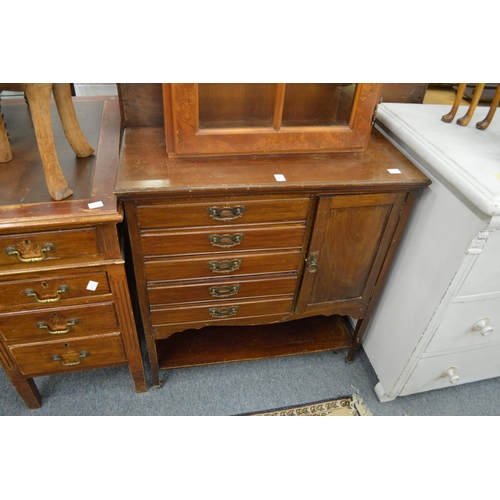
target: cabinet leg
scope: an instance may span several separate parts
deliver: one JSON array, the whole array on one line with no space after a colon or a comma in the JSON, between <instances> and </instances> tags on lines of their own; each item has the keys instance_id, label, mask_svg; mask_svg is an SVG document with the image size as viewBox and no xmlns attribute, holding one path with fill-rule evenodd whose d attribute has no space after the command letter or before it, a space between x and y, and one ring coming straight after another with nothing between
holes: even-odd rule
<instances>
[{"instance_id":1,"label":"cabinet leg","mask_svg":"<svg viewBox=\"0 0 500 500\"><path fill-rule=\"evenodd\" d=\"M141 393L147 391L147 386L144 373L144 370L140 353L136 353L138 354L134 354L134 357L138 357L141 359L135 360L129 357L129 368L133 381L136 393Z\"/></svg>"},{"instance_id":2,"label":"cabinet leg","mask_svg":"<svg viewBox=\"0 0 500 500\"><path fill-rule=\"evenodd\" d=\"M115 266L109 270L110 280L113 286L113 291L115 298L115 305L119 315L121 324L124 343L130 372L132 377L136 392L147 392L147 387L144 369L138 336L132 309L129 290L123 266Z\"/></svg>"},{"instance_id":3,"label":"cabinet leg","mask_svg":"<svg viewBox=\"0 0 500 500\"><path fill-rule=\"evenodd\" d=\"M346 363L352 363L354 360L359 349L361 345L361 339L363 335L366 328L364 326L364 319L358 319L356 325L355 329L352 336L351 343L348 353L345 359Z\"/></svg>"},{"instance_id":4,"label":"cabinet leg","mask_svg":"<svg viewBox=\"0 0 500 500\"><path fill-rule=\"evenodd\" d=\"M153 387L158 388L162 387L163 383L159 377L159 366L158 353L155 339L152 333L146 325L145 327L145 336L150 364L150 368L152 379L152 383Z\"/></svg>"},{"instance_id":5,"label":"cabinet leg","mask_svg":"<svg viewBox=\"0 0 500 500\"><path fill-rule=\"evenodd\" d=\"M152 379L153 387L158 388L159 388L163 386L163 382L159 380L159 366L156 349L156 345L152 354L150 350L149 360L150 359Z\"/></svg>"},{"instance_id":6,"label":"cabinet leg","mask_svg":"<svg viewBox=\"0 0 500 500\"><path fill-rule=\"evenodd\" d=\"M32 378L26 378L19 369L15 361L10 354L8 349L4 344L0 342L0 365L4 370L12 384L27 406L31 409L36 409L41 407L41 397L37 387Z\"/></svg>"},{"instance_id":7,"label":"cabinet leg","mask_svg":"<svg viewBox=\"0 0 500 500\"><path fill-rule=\"evenodd\" d=\"M29 379L24 379L18 383L14 385L16 389L26 404L30 409L37 409L41 407L41 397L37 387L32 378L27 378Z\"/></svg>"},{"instance_id":8,"label":"cabinet leg","mask_svg":"<svg viewBox=\"0 0 500 500\"><path fill-rule=\"evenodd\" d=\"M345 362L349 364L353 363L360 346L359 344L355 345L351 345L351 346L345 359Z\"/></svg>"},{"instance_id":9,"label":"cabinet leg","mask_svg":"<svg viewBox=\"0 0 500 500\"><path fill-rule=\"evenodd\" d=\"M24 378L21 374L17 373L12 373L9 369L6 373L14 387L29 409L37 409L41 407L41 397L37 387L35 383L32 378Z\"/></svg>"}]
</instances>

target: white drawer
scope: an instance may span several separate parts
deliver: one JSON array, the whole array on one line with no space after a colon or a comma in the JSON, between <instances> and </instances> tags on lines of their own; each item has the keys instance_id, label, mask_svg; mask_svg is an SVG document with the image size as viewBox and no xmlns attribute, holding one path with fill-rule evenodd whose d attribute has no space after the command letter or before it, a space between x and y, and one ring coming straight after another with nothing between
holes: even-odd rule
<instances>
[{"instance_id":1,"label":"white drawer","mask_svg":"<svg viewBox=\"0 0 500 500\"><path fill-rule=\"evenodd\" d=\"M460 348L477 347L496 342L500 343L500 296L496 295L484 298L480 300L468 301L458 299L449 306L431 341L426 349L426 353L430 353Z\"/></svg>"},{"instance_id":2,"label":"white drawer","mask_svg":"<svg viewBox=\"0 0 500 500\"><path fill-rule=\"evenodd\" d=\"M500 376L500 345L476 349L438 356L424 358L420 360L405 385L400 395L406 395L436 389L450 387L457 385ZM452 367L456 368L450 376L443 374Z\"/></svg>"}]
</instances>

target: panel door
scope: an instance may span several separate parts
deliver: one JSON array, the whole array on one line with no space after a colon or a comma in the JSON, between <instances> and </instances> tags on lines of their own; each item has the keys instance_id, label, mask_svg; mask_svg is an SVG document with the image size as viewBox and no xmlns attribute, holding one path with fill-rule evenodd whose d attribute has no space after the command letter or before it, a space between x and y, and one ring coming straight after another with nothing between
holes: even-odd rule
<instances>
[{"instance_id":1,"label":"panel door","mask_svg":"<svg viewBox=\"0 0 500 500\"><path fill-rule=\"evenodd\" d=\"M348 314L356 318L362 317L376 284L379 273L387 254L405 197L405 193L384 193L377 194L334 196L320 197L313 229L297 305L297 313L326 314Z\"/></svg>"}]
</instances>

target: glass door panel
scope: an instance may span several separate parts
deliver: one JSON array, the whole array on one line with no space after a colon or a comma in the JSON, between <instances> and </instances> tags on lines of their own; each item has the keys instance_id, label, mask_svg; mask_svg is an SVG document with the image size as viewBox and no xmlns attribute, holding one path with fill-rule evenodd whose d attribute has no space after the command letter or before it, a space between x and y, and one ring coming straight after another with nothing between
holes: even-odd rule
<instances>
[{"instance_id":1,"label":"glass door panel","mask_svg":"<svg viewBox=\"0 0 500 500\"><path fill-rule=\"evenodd\" d=\"M273 126L274 115L277 93L277 84L247 84L243 83L231 84L206 83L198 85L199 129L256 128Z\"/></svg>"},{"instance_id":2,"label":"glass door panel","mask_svg":"<svg viewBox=\"0 0 500 500\"><path fill-rule=\"evenodd\" d=\"M327 127L336 126L349 126L356 88L356 84L336 83L286 83L282 120L282 127L323 126Z\"/></svg>"}]
</instances>

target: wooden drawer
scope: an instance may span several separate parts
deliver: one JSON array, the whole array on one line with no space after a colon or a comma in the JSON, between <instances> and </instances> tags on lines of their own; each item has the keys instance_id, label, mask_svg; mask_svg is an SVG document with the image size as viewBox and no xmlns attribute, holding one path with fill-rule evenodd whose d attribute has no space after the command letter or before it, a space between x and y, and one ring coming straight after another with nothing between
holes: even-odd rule
<instances>
[{"instance_id":1,"label":"wooden drawer","mask_svg":"<svg viewBox=\"0 0 500 500\"><path fill-rule=\"evenodd\" d=\"M163 228L178 228L198 226L210 226L221 223L234 223L241 224L298 221L305 221L308 213L310 198L266 199L252 199L244 198L238 199L218 199L208 200L204 202L161 204L142 206L138 207L138 214L139 224L142 229Z\"/></svg>"},{"instance_id":2,"label":"wooden drawer","mask_svg":"<svg viewBox=\"0 0 500 500\"><path fill-rule=\"evenodd\" d=\"M7 281L0 283L0 309L10 308L18 306L43 307L50 307L56 302L61 305L75 299L103 296L111 293L107 272L95 272L81 275L64 275L56 278L46 277L42 274L32 278L13 281Z\"/></svg>"},{"instance_id":3,"label":"wooden drawer","mask_svg":"<svg viewBox=\"0 0 500 500\"><path fill-rule=\"evenodd\" d=\"M306 226L291 224L289 225L273 225L265 227L232 226L215 226L211 228L197 231L182 231L146 232L142 235L143 252L145 256L160 256L219 252L228 249L239 251L262 249L272 249L301 248L303 241Z\"/></svg>"},{"instance_id":4,"label":"wooden drawer","mask_svg":"<svg viewBox=\"0 0 500 500\"><path fill-rule=\"evenodd\" d=\"M474 301L466 301L458 299L450 305L425 352L435 352L466 347L477 347L494 342L500 343L500 298L499 295Z\"/></svg>"},{"instance_id":5,"label":"wooden drawer","mask_svg":"<svg viewBox=\"0 0 500 500\"><path fill-rule=\"evenodd\" d=\"M189 283L185 283L167 286L150 287L148 291L150 304L154 306L181 303L197 302L210 300L241 299L245 299L253 297L294 294L297 282L297 275L290 275L278 277L261 279L240 279L198 282L193 284Z\"/></svg>"},{"instance_id":6,"label":"wooden drawer","mask_svg":"<svg viewBox=\"0 0 500 500\"><path fill-rule=\"evenodd\" d=\"M0 267L16 267L27 268L36 266L55 265L63 265L68 262L80 261L84 259L90 259L101 256L96 231L93 227L86 229L57 231L0 236Z\"/></svg>"},{"instance_id":7,"label":"wooden drawer","mask_svg":"<svg viewBox=\"0 0 500 500\"><path fill-rule=\"evenodd\" d=\"M291 312L292 298L288 297L280 297L256 301L241 301L209 302L202 304L191 306L164 308L151 310L151 318L153 326L158 326L166 324L201 323L208 325L216 323L221 325L230 320L260 316L265 316L275 314L283 314Z\"/></svg>"},{"instance_id":8,"label":"wooden drawer","mask_svg":"<svg viewBox=\"0 0 500 500\"><path fill-rule=\"evenodd\" d=\"M145 266L147 278L150 282L160 281L164 282L187 279L198 279L219 277L277 273L296 272L299 263L300 251L279 252L228 253L200 257L195 259L189 258L173 258L146 262Z\"/></svg>"},{"instance_id":9,"label":"wooden drawer","mask_svg":"<svg viewBox=\"0 0 500 500\"><path fill-rule=\"evenodd\" d=\"M18 365L23 375L32 377L70 371L110 366L126 362L126 356L120 334L112 335L91 337L82 339L41 343L25 346L15 346L9 348Z\"/></svg>"},{"instance_id":10,"label":"wooden drawer","mask_svg":"<svg viewBox=\"0 0 500 500\"><path fill-rule=\"evenodd\" d=\"M428 357L421 359L412 373L401 393L401 396L414 393L457 385L500 376L500 345L479 348L450 354ZM452 376L458 377L453 383L448 376L443 374L451 367L456 367Z\"/></svg>"},{"instance_id":11,"label":"wooden drawer","mask_svg":"<svg viewBox=\"0 0 500 500\"><path fill-rule=\"evenodd\" d=\"M0 331L5 340L12 342L28 342L42 341L62 337L77 337L86 335L110 333L118 331L119 326L113 302L105 303L88 304L72 307L48 308L30 312L21 312L0 315Z\"/></svg>"}]
</instances>

